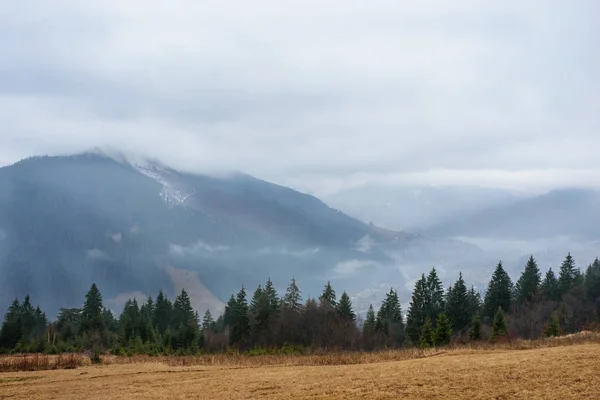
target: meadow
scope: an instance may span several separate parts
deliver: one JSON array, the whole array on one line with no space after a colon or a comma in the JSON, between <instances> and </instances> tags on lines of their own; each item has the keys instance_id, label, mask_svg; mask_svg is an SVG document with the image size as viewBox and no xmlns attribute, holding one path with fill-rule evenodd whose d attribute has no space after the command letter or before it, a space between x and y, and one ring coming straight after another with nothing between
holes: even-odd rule
<instances>
[{"instance_id":1,"label":"meadow","mask_svg":"<svg viewBox=\"0 0 600 400\"><path fill-rule=\"evenodd\" d=\"M289 356L206 355L193 357L126 357L104 356L101 364L91 365L85 355L71 355L78 360L75 364L66 356L38 356L38 360L47 359L47 364L40 363L39 370L0 373L0 398L21 399L101 399L247 399L251 398L282 399L300 398L323 399L580 399L600 398L600 334L583 333L558 338L535 341L519 341L495 345L485 344L436 349L383 351L371 353L341 353ZM0 359L0 365L7 372L9 363L16 369L22 360L36 356L5 356ZM28 369L35 369L36 365L30 364Z\"/></svg>"}]
</instances>

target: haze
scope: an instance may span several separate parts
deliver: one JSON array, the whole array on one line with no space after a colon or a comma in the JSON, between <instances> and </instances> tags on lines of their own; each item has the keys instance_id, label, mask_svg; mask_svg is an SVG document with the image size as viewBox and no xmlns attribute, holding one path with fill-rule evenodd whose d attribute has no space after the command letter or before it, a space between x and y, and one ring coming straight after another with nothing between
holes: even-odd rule
<instances>
[{"instance_id":1,"label":"haze","mask_svg":"<svg viewBox=\"0 0 600 400\"><path fill-rule=\"evenodd\" d=\"M577 5L561 1L454 2L362 1L301 2L259 1L234 5L213 1L180 1L178 7L159 1L119 1L87 2L26 0L6 3L0 16L0 122L0 164L5 165L30 155L74 153L98 146L158 158L180 169L196 171L221 169L239 170L319 195L368 181L398 184L469 184L538 191L564 186L600 186L600 164L595 145L599 126L599 3L581 0Z\"/></svg>"}]
</instances>

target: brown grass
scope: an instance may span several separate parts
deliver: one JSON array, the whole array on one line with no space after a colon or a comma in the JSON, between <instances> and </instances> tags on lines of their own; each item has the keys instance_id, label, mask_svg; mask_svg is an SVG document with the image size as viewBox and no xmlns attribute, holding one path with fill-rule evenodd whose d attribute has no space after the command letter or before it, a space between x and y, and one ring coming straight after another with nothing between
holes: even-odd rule
<instances>
[{"instance_id":1,"label":"brown grass","mask_svg":"<svg viewBox=\"0 0 600 400\"><path fill-rule=\"evenodd\" d=\"M514 344L493 347L432 350L412 354L421 358L410 358L408 352L384 352L360 355L360 360L349 355L278 358L280 364L266 365L261 357L232 358L237 356L216 356L211 362L208 356L185 359L207 363L190 366L174 366L159 358L133 358L124 363L124 359L114 359L113 365L85 366L75 370L59 370L0 374L0 398L23 399L40 399L57 398L72 399L91 398L114 399L243 399L254 398L277 399L303 398L318 399L397 399L597 399L600 381L600 343L597 336L575 336L539 342ZM405 357L399 361L393 357Z\"/></svg>"}]
</instances>

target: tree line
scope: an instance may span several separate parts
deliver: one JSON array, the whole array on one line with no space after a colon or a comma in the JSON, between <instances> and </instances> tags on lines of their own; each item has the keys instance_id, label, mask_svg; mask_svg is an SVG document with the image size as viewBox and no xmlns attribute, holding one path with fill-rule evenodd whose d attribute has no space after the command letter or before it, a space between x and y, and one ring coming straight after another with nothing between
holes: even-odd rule
<instances>
[{"instance_id":1,"label":"tree line","mask_svg":"<svg viewBox=\"0 0 600 400\"><path fill-rule=\"evenodd\" d=\"M587 329L598 323L600 312L600 263L597 258L583 273L576 266L572 256L568 253L557 274L550 268L543 276L535 260L531 255L515 285L500 261L496 267L483 297L472 285L469 289L460 272L457 280L445 290L435 268L417 279L405 317L396 291L392 287L376 310L371 304L364 318L357 317L350 297L345 291L339 296L328 281L319 297L304 300L294 278L283 294L279 295L270 279L257 287L249 299L244 287L235 295L231 295L222 313L215 319L207 309L202 318L193 307L185 289L172 301L161 291L154 300L151 296L141 304L134 298L126 302L120 315L116 316L104 306L100 289L93 283L81 308L62 308L55 321L49 322L39 306L34 308L28 295L21 303L17 298L7 310L0 331L0 351L5 353L24 352L56 353L78 351L91 351L95 354L108 351L120 355L143 354L195 354L203 352L246 351L252 353L352 350L372 350L410 346L429 347L483 340L499 341L520 338L532 339Z\"/></svg>"}]
</instances>

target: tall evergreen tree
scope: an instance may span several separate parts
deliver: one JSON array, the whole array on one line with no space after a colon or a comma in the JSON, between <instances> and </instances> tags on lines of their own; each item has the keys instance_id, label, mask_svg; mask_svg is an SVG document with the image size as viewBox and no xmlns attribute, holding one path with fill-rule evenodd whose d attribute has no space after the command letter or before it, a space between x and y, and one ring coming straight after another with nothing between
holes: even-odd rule
<instances>
[{"instance_id":1,"label":"tall evergreen tree","mask_svg":"<svg viewBox=\"0 0 600 400\"><path fill-rule=\"evenodd\" d=\"M549 301L556 301L560 300L560 293L558 281L554 272L551 267L550 267L545 276L541 284L541 291L542 299Z\"/></svg>"},{"instance_id":2,"label":"tall evergreen tree","mask_svg":"<svg viewBox=\"0 0 600 400\"><path fill-rule=\"evenodd\" d=\"M461 272L458 279L447 296L446 316L450 319L452 328L454 332L459 332L465 329L469 326L472 316L471 303L470 305L467 289Z\"/></svg>"},{"instance_id":3,"label":"tall evergreen tree","mask_svg":"<svg viewBox=\"0 0 600 400\"><path fill-rule=\"evenodd\" d=\"M511 300L512 302L513 284L508 274L503 267L502 262L499 262L492 276L485 295L483 309L483 317L492 320L499 306L504 310L510 310Z\"/></svg>"},{"instance_id":4,"label":"tall evergreen tree","mask_svg":"<svg viewBox=\"0 0 600 400\"><path fill-rule=\"evenodd\" d=\"M173 306L171 302L164 294L161 289L156 299L156 302L154 308L153 321L153 325L156 329L161 335L165 333L169 328L173 311Z\"/></svg>"},{"instance_id":5,"label":"tall evergreen tree","mask_svg":"<svg viewBox=\"0 0 600 400\"><path fill-rule=\"evenodd\" d=\"M526 302L536 302L539 298L541 282L541 273L533 256L530 257L521 276L517 282L515 289L516 299L519 304L522 304Z\"/></svg>"},{"instance_id":6,"label":"tall evergreen tree","mask_svg":"<svg viewBox=\"0 0 600 400\"><path fill-rule=\"evenodd\" d=\"M423 274L419 280L415 283L415 287L413 291L412 296L407 315L406 326L406 334L411 343L415 344L419 343L422 328L428 316L428 305L426 304L426 300L428 293L427 281L424 274Z\"/></svg>"},{"instance_id":7,"label":"tall evergreen tree","mask_svg":"<svg viewBox=\"0 0 600 400\"><path fill-rule=\"evenodd\" d=\"M577 269L575 265L575 261L569 252L562 264L560 268L558 281L559 291L560 296L563 296L565 294L574 286L577 275Z\"/></svg>"},{"instance_id":8,"label":"tall evergreen tree","mask_svg":"<svg viewBox=\"0 0 600 400\"><path fill-rule=\"evenodd\" d=\"M21 312L21 306L17 298L15 298L4 317L3 323L0 329L0 349L12 350L22 338L23 334Z\"/></svg>"},{"instance_id":9,"label":"tall evergreen tree","mask_svg":"<svg viewBox=\"0 0 600 400\"><path fill-rule=\"evenodd\" d=\"M363 335L366 336L372 335L375 331L376 327L376 319L375 312L373 308L372 304L370 304L366 316L365 321L363 325Z\"/></svg>"},{"instance_id":10,"label":"tall evergreen tree","mask_svg":"<svg viewBox=\"0 0 600 400\"><path fill-rule=\"evenodd\" d=\"M339 302L336 306L336 312L342 319L355 321L354 320L357 318L353 310L351 300L348 294L344 291L341 296Z\"/></svg>"},{"instance_id":11,"label":"tall evergreen tree","mask_svg":"<svg viewBox=\"0 0 600 400\"><path fill-rule=\"evenodd\" d=\"M436 325L438 315L445 310L445 306L444 289L441 281L438 276L437 271L434 266L431 270L426 280L426 292L424 309L425 312L425 316L430 318L432 324Z\"/></svg>"},{"instance_id":12,"label":"tall evergreen tree","mask_svg":"<svg viewBox=\"0 0 600 400\"><path fill-rule=\"evenodd\" d=\"M225 306L225 308L223 314L223 323L225 327L227 327L231 328L233 325L235 321L235 315L234 315L237 305L236 299L235 298L233 294L232 294L229 299Z\"/></svg>"},{"instance_id":13,"label":"tall evergreen tree","mask_svg":"<svg viewBox=\"0 0 600 400\"><path fill-rule=\"evenodd\" d=\"M264 289L265 296L267 299L268 305L269 315L272 316L276 315L279 310L280 300L278 295L270 278L266 282Z\"/></svg>"},{"instance_id":14,"label":"tall evergreen tree","mask_svg":"<svg viewBox=\"0 0 600 400\"><path fill-rule=\"evenodd\" d=\"M597 257L592 264L587 268L585 276L585 294L588 301L594 302L600 299L600 262Z\"/></svg>"},{"instance_id":15,"label":"tall evergreen tree","mask_svg":"<svg viewBox=\"0 0 600 400\"><path fill-rule=\"evenodd\" d=\"M102 295L94 282L85 297L85 302L82 309L81 318L81 329L82 333L94 333L98 334L103 332L105 328L104 321L102 313L104 308L102 301Z\"/></svg>"},{"instance_id":16,"label":"tall evergreen tree","mask_svg":"<svg viewBox=\"0 0 600 400\"><path fill-rule=\"evenodd\" d=\"M336 295L335 291L332 287L329 281L328 281L324 288L323 292L319 298L319 300L323 305L327 305L333 309L337 307Z\"/></svg>"},{"instance_id":17,"label":"tall evergreen tree","mask_svg":"<svg viewBox=\"0 0 600 400\"><path fill-rule=\"evenodd\" d=\"M243 342L247 337L250 332L249 317L249 308L246 297L246 293L243 285L236 297L235 309L233 311L233 324L230 338L232 343L238 344Z\"/></svg>"},{"instance_id":18,"label":"tall evergreen tree","mask_svg":"<svg viewBox=\"0 0 600 400\"><path fill-rule=\"evenodd\" d=\"M469 307L469 315L473 316L474 315L479 313L482 306L482 302L480 293L472 286L467 295Z\"/></svg>"},{"instance_id":19,"label":"tall evergreen tree","mask_svg":"<svg viewBox=\"0 0 600 400\"><path fill-rule=\"evenodd\" d=\"M299 312L302 308L302 300L301 293L296 283L295 278L292 278L291 282L287 289L285 294L282 300L282 304L285 309L294 311Z\"/></svg>"},{"instance_id":20,"label":"tall evergreen tree","mask_svg":"<svg viewBox=\"0 0 600 400\"><path fill-rule=\"evenodd\" d=\"M205 330L214 330L215 321L214 321L209 309L207 309L204 315L202 322L202 329Z\"/></svg>"},{"instance_id":21,"label":"tall evergreen tree","mask_svg":"<svg viewBox=\"0 0 600 400\"><path fill-rule=\"evenodd\" d=\"M394 345L401 345L404 340L404 326L401 307L396 290L390 289L385 298L378 312L376 322L376 331L386 334L391 340Z\"/></svg>"}]
</instances>

